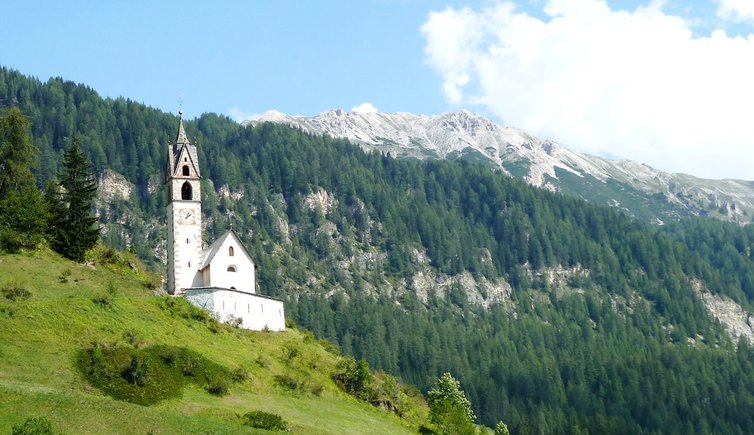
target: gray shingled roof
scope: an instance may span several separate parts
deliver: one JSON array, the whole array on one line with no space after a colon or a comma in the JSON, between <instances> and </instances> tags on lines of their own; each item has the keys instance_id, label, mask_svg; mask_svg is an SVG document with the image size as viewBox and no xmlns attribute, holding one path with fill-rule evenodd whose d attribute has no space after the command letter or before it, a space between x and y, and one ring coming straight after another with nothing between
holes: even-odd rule
<instances>
[{"instance_id":1,"label":"gray shingled roof","mask_svg":"<svg viewBox=\"0 0 754 435\"><path fill-rule=\"evenodd\" d=\"M198 156L196 146L190 143L185 132L185 130L182 119L182 113L179 111L179 125L175 143L171 146L168 147L168 164L167 168L168 172L167 177L169 178L176 173L180 163L179 161L181 153L184 147L186 148L193 167L195 169L196 175L200 177L200 171L198 163Z\"/></svg>"},{"instance_id":2,"label":"gray shingled roof","mask_svg":"<svg viewBox=\"0 0 754 435\"><path fill-rule=\"evenodd\" d=\"M204 261L202 265L199 270L203 270L209 266L214 257L217 253L224 242L227 238L232 236L238 246L247 258L249 258L252 263L254 263L251 257L241 241L239 236L232 230L228 230L212 243L208 250Z\"/></svg>"},{"instance_id":3,"label":"gray shingled roof","mask_svg":"<svg viewBox=\"0 0 754 435\"><path fill-rule=\"evenodd\" d=\"M182 119L182 113L179 112L180 116L179 117L179 127L177 135L175 142L177 144L189 144L189 142L186 134L185 131Z\"/></svg>"}]
</instances>

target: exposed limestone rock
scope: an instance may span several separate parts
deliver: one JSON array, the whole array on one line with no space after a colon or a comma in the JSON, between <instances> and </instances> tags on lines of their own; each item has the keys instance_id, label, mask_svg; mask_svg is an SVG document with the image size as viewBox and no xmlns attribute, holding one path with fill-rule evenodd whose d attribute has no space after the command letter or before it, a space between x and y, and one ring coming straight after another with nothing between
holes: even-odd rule
<instances>
[{"instance_id":1,"label":"exposed limestone rock","mask_svg":"<svg viewBox=\"0 0 754 435\"><path fill-rule=\"evenodd\" d=\"M221 186L217 193L219 198L224 198L231 199L237 201L244 197L244 192L240 191L234 192L230 190L229 186L226 184Z\"/></svg>"},{"instance_id":2,"label":"exposed limestone rock","mask_svg":"<svg viewBox=\"0 0 754 435\"><path fill-rule=\"evenodd\" d=\"M754 342L754 316L742 308L739 304L727 297L722 295L714 295L698 281L694 281L692 284L693 289L703 300L708 310L724 327L734 341L736 341L742 336L746 338L749 342Z\"/></svg>"},{"instance_id":3,"label":"exposed limestone rock","mask_svg":"<svg viewBox=\"0 0 754 435\"><path fill-rule=\"evenodd\" d=\"M134 185L127 180L123 175L108 169L107 169L98 175L98 189L99 199L109 205L114 199L119 198L127 200L129 199L134 189Z\"/></svg>"},{"instance_id":4,"label":"exposed limestone rock","mask_svg":"<svg viewBox=\"0 0 754 435\"><path fill-rule=\"evenodd\" d=\"M149 178L147 183L146 190L149 195L152 195L156 193L160 187L164 182L161 177L155 176L153 176Z\"/></svg>"},{"instance_id":5,"label":"exposed limestone rock","mask_svg":"<svg viewBox=\"0 0 754 435\"><path fill-rule=\"evenodd\" d=\"M325 216L337 205L337 201L334 195L323 190L318 190L320 191L309 194L304 197L304 205L311 210L320 209Z\"/></svg>"},{"instance_id":6,"label":"exposed limestone rock","mask_svg":"<svg viewBox=\"0 0 754 435\"><path fill-rule=\"evenodd\" d=\"M449 292L454 286L458 286L466 296L467 302L487 308L493 303L497 303L510 298L512 291L510 284L503 280L499 282L492 282L483 277L478 282L469 271L453 276L442 274L436 275L428 271L419 271L412 276L410 284L421 302L427 304L431 293L442 299L446 298Z\"/></svg>"}]
</instances>

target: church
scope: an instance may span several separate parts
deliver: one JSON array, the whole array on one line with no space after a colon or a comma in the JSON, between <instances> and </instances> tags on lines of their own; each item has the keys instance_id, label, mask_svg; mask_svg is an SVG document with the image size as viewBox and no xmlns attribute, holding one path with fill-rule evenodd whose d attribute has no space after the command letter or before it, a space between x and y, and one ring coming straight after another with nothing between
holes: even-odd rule
<instances>
[{"instance_id":1,"label":"church","mask_svg":"<svg viewBox=\"0 0 754 435\"><path fill-rule=\"evenodd\" d=\"M180 110L178 132L174 143L168 145L166 186L168 194L167 209L168 238L167 242L168 260L167 286L170 294L184 297L194 305L212 312L222 321L237 324L240 320L240 327L246 329L280 331L285 330L285 319L283 302L276 298L257 294L255 282L256 275L255 264L236 233L231 229L224 233L205 250L203 245L199 162L196 146L190 143L185 132Z\"/></svg>"}]
</instances>

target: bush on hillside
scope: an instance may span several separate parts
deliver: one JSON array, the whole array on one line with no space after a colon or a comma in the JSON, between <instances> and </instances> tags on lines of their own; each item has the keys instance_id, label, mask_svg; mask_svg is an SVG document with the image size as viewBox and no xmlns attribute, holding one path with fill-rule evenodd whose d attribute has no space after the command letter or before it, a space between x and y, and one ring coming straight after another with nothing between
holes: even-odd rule
<instances>
[{"instance_id":1,"label":"bush on hillside","mask_svg":"<svg viewBox=\"0 0 754 435\"><path fill-rule=\"evenodd\" d=\"M242 417L244 425L250 426L255 428L267 430L275 430L280 431L287 430L287 422L279 415L262 411L255 410L247 413Z\"/></svg>"},{"instance_id":2,"label":"bush on hillside","mask_svg":"<svg viewBox=\"0 0 754 435\"><path fill-rule=\"evenodd\" d=\"M190 383L205 389L210 393L216 395L226 395L233 380L233 373L226 368L209 360L197 353L181 347L159 345L138 349L125 346L106 346L95 342L91 347L80 351L77 360L77 368L91 384L113 398L145 406L152 405L169 398L180 397L183 387Z\"/></svg>"},{"instance_id":3,"label":"bush on hillside","mask_svg":"<svg viewBox=\"0 0 754 435\"><path fill-rule=\"evenodd\" d=\"M51 422L45 417L34 417L26 420L23 424L15 425L12 428L12 435L44 435L53 434L53 430Z\"/></svg>"},{"instance_id":4,"label":"bush on hillside","mask_svg":"<svg viewBox=\"0 0 754 435\"><path fill-rule=\"evenodd\" d=\"M32 295L29 291L21 285L17 283L11 283L4 285L0 291L5 298L12 301L28 299Z\"/></svg>"}]
</instances>

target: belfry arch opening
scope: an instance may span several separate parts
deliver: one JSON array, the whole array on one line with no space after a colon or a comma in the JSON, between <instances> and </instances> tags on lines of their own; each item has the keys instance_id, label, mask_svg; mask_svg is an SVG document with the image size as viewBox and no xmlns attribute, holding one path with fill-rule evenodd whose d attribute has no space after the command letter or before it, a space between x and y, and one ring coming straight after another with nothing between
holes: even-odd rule
<instances>
[{"instance_id":1,"label":"belfry arch opening","mask_svg":"<svg viewBox=\"0 0 754 435\"><path fill-rule=\"evenodd\" d=\"M192 188L191 184L187 181L182 185L181 192L181 199L184 200L191 200L193 199L193 195Z\"/></svg>"},{"instance_id":2,"label":"belfry arch opening","mask_svg":"<svg viewBox=\"0 0 754 435\"><path fill-rule=\"evenodd\" d=\"M190 174L190 170L188 165L184 165L182 168L182 175L185 176L189 176Z\"/></svg>"}]
</instances>

